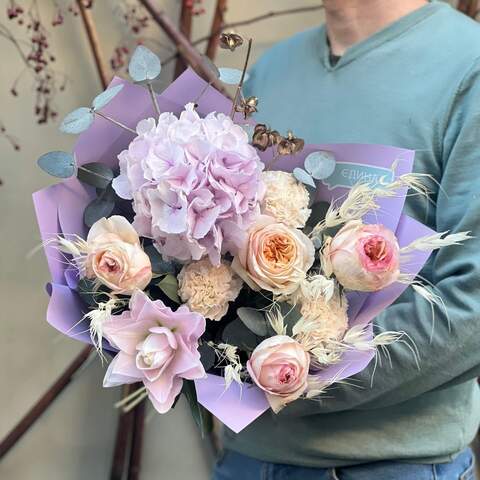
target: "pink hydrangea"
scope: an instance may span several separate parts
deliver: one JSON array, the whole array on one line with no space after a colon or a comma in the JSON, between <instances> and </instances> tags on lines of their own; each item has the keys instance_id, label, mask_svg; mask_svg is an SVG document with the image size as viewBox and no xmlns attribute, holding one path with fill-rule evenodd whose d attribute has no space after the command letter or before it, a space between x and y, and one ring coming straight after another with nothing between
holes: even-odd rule
<instances>
[{"instance_id":1,"label":"pink hydrangea","mask_svg":"<svg viewBox=\"0 0 480 480\"><path fill-rule=\"evenodd\" d=\"M219 264L221 254L232 249L232 233L246 229L259 214L259 202L263 199L264 187L261 178L263 166L255 150L248 142L248 135L226 115L212 113L201 119L192 104L188 104L178 118L170 113L160 114L157 124L153 118L140 121L137 127L138 135L119 156L120 174L113 182L114 189L121 198L132 199L135 212L134 226L140 235L153 239L158 250L166 257L171 257L183 261L198 260L207 254L213 264Z\"/></svg>"},{"instance_id":2,"label":"pink hydrangea","mask_svg":"<svg viewBox=\"0 0 480 480\"><path fill-rule=\"evenodd\" d=\"M198 350L198 340L205 331L205 319L199 314L192 312L184 305L173 311L159 300L153 302L143 291L137 290L131 298L128 310L119 315L113 315L104 323L103 330L105 338L119 351L109 366L104 379L104 387L110 387L128 383L143 382L154 407L161 413L165 413L171 408L183 385L183 379L191 380L205 377L205 373Z\"/></svg>"}]
</instances>

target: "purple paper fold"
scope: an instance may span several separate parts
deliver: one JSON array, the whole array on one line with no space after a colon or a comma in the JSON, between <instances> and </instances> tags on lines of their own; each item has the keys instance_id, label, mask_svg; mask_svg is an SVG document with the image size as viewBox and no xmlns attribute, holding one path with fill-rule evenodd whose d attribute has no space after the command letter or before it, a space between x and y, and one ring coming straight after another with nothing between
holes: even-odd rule
<instances>
[{"instance_id":1,"label":"purple paper fold","mask_svg":"<svg viewBox=\"0 0 480 480\"><path fill-rule=\"evenodd\" d=\"M258 387L245 383L241 388L237 383L233 382L227 390L225 387L225 378L218 376L209 374L203 379L195 380L198 401L221 421L237 434L239 432L270 408L265 395Z\"/></svg>"}]
</instances>

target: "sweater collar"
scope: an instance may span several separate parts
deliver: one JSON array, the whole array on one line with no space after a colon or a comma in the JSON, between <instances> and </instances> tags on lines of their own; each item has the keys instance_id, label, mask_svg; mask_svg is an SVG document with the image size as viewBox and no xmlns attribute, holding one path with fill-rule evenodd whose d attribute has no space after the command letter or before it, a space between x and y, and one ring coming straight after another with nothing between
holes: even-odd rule
<instances>
[{"instance_id":1,"label":"sweater collar","mask_svg":"<svg viewBox=\"0 0 480 480\"><path fill-rule=\"evenodd\" d=\"M416 25L440 11L446 8L452 8L447 4L434 0L430 0L428 4L418 9L396 21L362 41L349 48L342 56L334 66L330 61L330 50L325 25L320 28L320 51L324 67L329 71L337 70L348 64L361 56L368 53L383 44L399 37Z\"/></svg>"}]
</instances>

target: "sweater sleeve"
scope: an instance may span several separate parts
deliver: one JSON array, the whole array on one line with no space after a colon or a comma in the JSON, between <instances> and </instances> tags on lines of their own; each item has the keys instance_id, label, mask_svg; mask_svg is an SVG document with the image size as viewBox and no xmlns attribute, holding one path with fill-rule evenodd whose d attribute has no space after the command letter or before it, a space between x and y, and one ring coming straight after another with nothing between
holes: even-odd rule
<instances>
[{"instance_id":1,"label":"sweater sleeve","mask_svg":"<svg viewBox=\"0 0 480 480\"><path fill-rule=\"evenodd\" d=\"M374 369L373 361L368 368L350 380L348 384L335 385L328 392L323 400L299 400L287 406L281 414L295 416L336 412L347 410L380 408L406 401L428 391L467 381L480 375L480 119L480 68L476 63L462 81L445 117L442 145L442 173L436 208L436 230L455 232L470 231L475 238L460 246L445 247L437 252L431 263L436 291L444 301L448 316L439 308L435 308L435 321L432 340L432 313L430 305L410 288L400 301L385 310L374 320L382 329L407 332L415 343L419 352L419 368L411 351L399 342L388 347L391 360Z\"/></svg>"}]
</instances>

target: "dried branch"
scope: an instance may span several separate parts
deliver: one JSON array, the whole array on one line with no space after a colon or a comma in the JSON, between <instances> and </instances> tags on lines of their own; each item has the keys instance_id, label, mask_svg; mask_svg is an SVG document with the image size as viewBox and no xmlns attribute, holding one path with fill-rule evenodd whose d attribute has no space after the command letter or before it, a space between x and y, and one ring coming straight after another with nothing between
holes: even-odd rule
<instances>
[{"instance_id":1,"label":"dried branch","mask_svg":"<svg viewBox=\"0 0 480 480\"><path fill-rule=\"evenodd\" d=\"M191 3L187 0L182 0L181 10L179 24L179 29L182 34L190 41L191 40L192 22L192 7ZM177 78L188 67L184 61L181 57L177 57L175 68L174 78Z\"/></svg>"},{"instance_id":2,"label":"dried branch","mask_svg":"<svg viewBox=\"0 0 480 480\"><path fill-rule=\"evenodd\" d=\"M305 13L313 11L317 11L323 9L323 5L318 5L314 6L310 6L276 11L271 11L261 15L247 19L225 24L223 27L216 31L211 32L210 34L193 41L191 45L194 47L206 41L210 40L210 38L220 35L223 31L237 28L243 26L252 24L266 20L275 17L300 13ZM165 60L162 64L166 64L177 58L175 57L181 53L180 51Z\"/></svg>"},{"instance_id":3,"label":"dried branch","mask_svg":"<svg viewBox=\"0 0 480 480\"><path fill-rule=\"evenodd\" d=\"M195 71L205 79L210 82L220 91L226 93L223 85L216 76L204 62L200 54L192 45L188 40L178 29L164 11L158 10L153 6L151 0L138 0L149 13L153 19L166 34L173 43L177 46L179 55L182 57L186 64L190 65Z\"/></svg>"},{"instance_id":4,"label":"dried branch","mask_svg":"<svg viewBox=\"0 0 480 480\"><path fill-rule=\"evenodd\" d=\"M110 75L107 70L101 51L99 38L97 32L93 18L90 9L85 4L83 0L77 0L77 3L88 38L91 49L94 57L95 63L100 79L103 88L106 88L110 80Z\"/></svg>"},{"instance_id":5,"label":"dried branch","mask_svg":"<svg viewBox=\"0 0 480 480\"><path fill-rule=\"evenodd\" d=\"M459 0L457 7L458 10L472 18L474 18L477 16L479 9L479 0Z\"/></svg>"},{"instance_id":6,"label":"dried branch","mask_svg":"<svg viewBox=\"0 0 480 480\"><path fill-rule=\"evenodd\" d=\"M70 383L74 376L87 361L93 350L92 346L85 346L63 373L8 434L0 443L0 460L10 450L31 427L65 389Z\"/></svg>"},{"instance_id":7,"label":"dried branch","mask_svg":"<svg viewBox=\"0 0 480 480\"><path fill-rule=\"evenodd\" d=\"M214 60L219 43L219 34L222 30L224 25L224 19L225 13L227 9L227 0L217 0L216 6L213 18L210 32L210 36L208 42L205 52L206 56L210 58L212 61Z\"/></svg>"}]
</instances>

